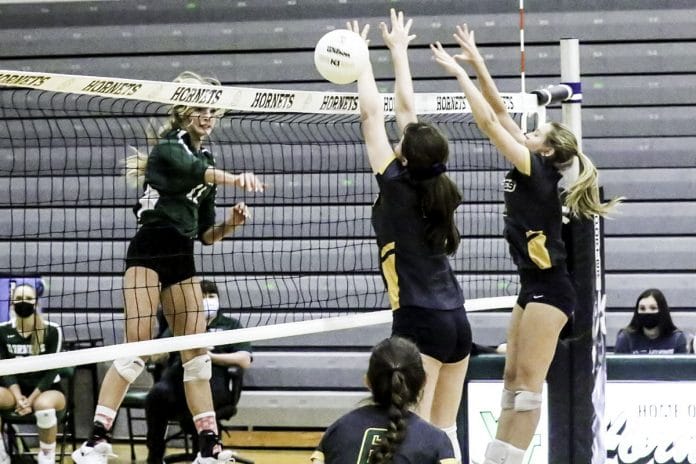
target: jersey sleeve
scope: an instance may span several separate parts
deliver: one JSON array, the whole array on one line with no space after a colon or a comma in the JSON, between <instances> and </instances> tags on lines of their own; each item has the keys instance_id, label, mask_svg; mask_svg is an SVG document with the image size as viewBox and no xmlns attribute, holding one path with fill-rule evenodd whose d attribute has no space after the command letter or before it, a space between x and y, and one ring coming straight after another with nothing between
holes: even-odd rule
<instances>
[{"instance_id":1,"label":"jersey sleeve","mask_svg":"<svg viewBox=\"0 0 696 464\"><path fill-rule=\"evenodd\" d=\"M457 462L453 448L452 443L444 432L437 430L438 434L436 440L434 444L436 452L437 459L435 464L457 464Z\"/></svg>"},{"instance_id":2,"label":"jersey sleeve","mask_svg":"<svg viewBox=\"0 0 696 464\"><path fill-rule=\"evenodd\" d=\"M321 440L317 447L310 457L310 461L317 460L321 462L325 462L326 453L332 441L335 434L336 428L336 422L328 428L322 436Z\"/></svg>"},{"instance_id":3,"label":"jersey sleeve","mask_svg":"<svg viewBox=\"0 0 696 464\"><path fill-rule=\"evenodd\" d=\"M614 353L621 354L631 354L630 346L630 342L626 333L623 329L618 332L616 341L615 346Z\"/></svg>"},{"instance_id":4,"label":"jersey sleeve","mask_svg":"<svg viewBox=\"0 0 696 464\"><path fill-rule=\"evenodd\" d=\"M685 334L681 331L675 331L675 343L674 354L683 354L688 353L687 344L687 340Z\"/></svg>"},{"instance_id":5,"label":"jersey sleeve","mask_svg":"<svg viewBox=\"0 0 696 464\"><path fill-rule=\"evenodd\" d=\"M207 161L193 155L182 142L178 143L173 142L161 143L155 147L149 157L147 171L148 183L159 189L175 192L183 192L188 191L199 185L204 183L204 175L209 166Z\"/></svg>"},{"instance_id":6,"label":"jersey sleeve","mask_svg":"<svg viewBox=\"0 0 696 464\"><path fill-rule=\"evenodd\" d=\"M58 326L49 324L47 332L48 334L45 341L46 354L59 352L62 348L62 329ZM59 373L59 369L52 369L44 371L36 386L40 391L44 391L54 384Z\"/></svg>"}]
</instances>

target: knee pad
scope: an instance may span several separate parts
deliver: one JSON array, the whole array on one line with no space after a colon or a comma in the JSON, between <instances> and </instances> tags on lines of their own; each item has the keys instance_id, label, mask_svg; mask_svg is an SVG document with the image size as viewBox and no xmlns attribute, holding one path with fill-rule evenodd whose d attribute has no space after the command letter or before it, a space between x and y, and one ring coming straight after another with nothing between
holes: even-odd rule
<instances>
[{"instance_id":1,"label":"knee pad","mask_svg":"<svg viewBox=\"0 0 696 464\"><path fill-rule=\"evenodd\" d=\"M521 390L515 392L514 405L514 409L521 412L534 410L540 408L542 400L542 394L528 391Z\"/></svg>"},{"instance_id":2,"label":"knee pad","mask_svg":"<svg viewBox=\"0 0 696 464\"><path fill-rule=\"evenodd\" d=\"M38 428L43 429L49 429L57 425L57 419L56 410L52 408L53 409L48 409L35 411L36 423Z\"/></svg>"},{"instance_id":3,"label":"knee pad","mask_svg":"<svg viewBox=\"0 0 696 464\"><path fill-rule=\"evenodd\" d=\"M515 392L504 388L502 392L501 399L501 409L506 410L513 409L515 405Z\"/></svg>"},{"instance_id":4,"label":"knee pad","mask_svg":"<svg viewBox=\"0 0 696 464\"><path fill-rule=\"evenodd\" d=\"M209 380L212 376L212 363L209 355L205 354L195 357L183 364L184 373L183 377L183 381L186 382L200 380Z\"/></svg>"},{"instance_id":5,"label":"knee pad","mask_svg":"<svg viewBox=\"0 0 696 464\"><path fill-rule=\"evenodd\" d=\"M113 365L121 377L129 383L133 383L145 368L145 364L144 360L138 357L133 357L129 358L124 358L116 359L113 363Z\"/></svg>"}]
</instances>

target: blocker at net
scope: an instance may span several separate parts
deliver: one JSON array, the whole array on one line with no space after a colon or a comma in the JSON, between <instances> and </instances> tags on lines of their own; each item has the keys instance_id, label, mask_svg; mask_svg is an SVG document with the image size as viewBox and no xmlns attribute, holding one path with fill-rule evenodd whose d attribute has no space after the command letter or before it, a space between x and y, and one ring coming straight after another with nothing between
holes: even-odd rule
<instances>
[{"instance_id":1,"label":"blocker at net","mask_svg":"<svg viewBox=\"0 0 696 464\"><path fill-rule=\"evenodd\" d=\"M42 274L48 288L42 304L48 319L61 324L67 339L101 338L108 347L123 342L122 278L126 248L138 225L132 211L142 192L142 185L130 185L123 175L123 160L135 151L149 152L172 104L214 107L225 111L208 144L220 168L233 172L254 171L270 186L264 194L247 194L241 190L219 189L217 200L218 213L240 201L249 203L252 218L230 237L212 246L195 246L198 275L217 282L223 307L250 329L220 336L229 342L252 337L272 338L334 328L329 320L341 326L389 321L388 303L379 271L369 212L378 190L365 158L355 94L219 87L81 76L0 71L0 110L4 136L0 140L0 188L11 193L0 202L0 208L9 220L0 225L0 266L13 276ZM518 289L517 277L502 236L502 192L499 186L508 167L477 128L461 94L416 94L418 117L435 123L450 139L449 173L465 195L456 219L464 240L452 262L467 299L514 297ZM212 344L209 335L131 344L114 349L88 348L83 355L73 352L69 361L50 359L67 365L110 360L125 353L142 355ZM533 95L507 94L503 97L520 122L543 120L544 112ZM499 308L510 308L511 301L485 300ZM392 106L392 95L384 95L386 109Z\"/></svg>"}]
</instances>

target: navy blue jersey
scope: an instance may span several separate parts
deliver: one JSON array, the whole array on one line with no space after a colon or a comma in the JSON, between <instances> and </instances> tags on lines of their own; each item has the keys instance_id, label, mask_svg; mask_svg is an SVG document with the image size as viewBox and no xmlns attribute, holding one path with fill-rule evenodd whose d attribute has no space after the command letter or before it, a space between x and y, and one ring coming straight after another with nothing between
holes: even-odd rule
<instances>
[{"instance_id":1,"label":"navy blue jersey","mask_svg":"<svg viewBox=\"0 0 696 464\"><path fill-rule=\"evenodd\" d=\"M398 160L394 158L383 171L375 174L381 192L372 208L372 224L376 233L379 250L380 267L392 309L408 306L445 310L460 309L464 303L463 292L451 267L444 243L434 248L426 242L426 228L428 219L424 216L418 192L406 169Z\"/></svg>"},{"instance_id":2,"label":"navy blue jersey","mask_svg":"<svg viewBox=\"0 0 696 464\"><path fill-rule=\"evenodd\" d=\"M164 138L150 153L145 174L145 190L134 210L141 224L174 226L181 235L191 238L200 237L201 234L214 225L215 215L215 201L216 185L204 183L204 172L215 163L211 153L204 149L196 152L190 144L188 132L181 130L172 130Z\"/></svg>"},{"instance_id":3,"label":"navy blue jersey","mask_svg":"<svg viewBox=\"0 0 696 464\"><path fill-rule=\"evenodd\" d=\"M372 448L386 431L389 423L387 411L375 406L363 406L344 415L331 425L325 432L317 449L310 458L322 461L326 464L368 464L368 459ZM456 464L452 444L444 432L425 421L415 414L409 412L407 418L406 434L394 457L393 464Z\"/></svg>"},{"instance_id":4,"label":"navy blue jersey","mask_svg":"<svg viewBox=\"0 0 696 464\"><path fill-rule=\"evenodd\" d=\"M687 353L687 341L683 331L677 330L670 334L653 339L648 338L641 330L632 332L623 329L618 332L615 347L615 353L620 354L664 354Z\"/></svg>"},{"instance_id":5,"label":"navy blue jersey","mask_svg":"<svg viewBox=\"0 0 696 464\"><path fill-rule=\"evenodd\" d=\"M526 175L514 168L507 173L504 183L505 215L505 224L504 235L509 245L511 257L519 269L547 269L565 264L566 252L561 234L562 222L562 205L558 185L561 175L551 161L545 157L535 153L530 155L530 174Z\"/></svg>"}]
</instances>

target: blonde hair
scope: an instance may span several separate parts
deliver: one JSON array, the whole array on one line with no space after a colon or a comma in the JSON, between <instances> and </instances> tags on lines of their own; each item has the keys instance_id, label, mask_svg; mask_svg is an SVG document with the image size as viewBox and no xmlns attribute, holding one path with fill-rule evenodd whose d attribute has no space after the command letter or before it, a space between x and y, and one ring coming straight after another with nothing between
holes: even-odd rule
<instances>
[{"instance_id":1,"label":"blonde hair","mask_svg":"<svg viewBox=\"0 0 696 464\"><path fill-rule=\"evenodd\" d=\"M135 147L129 146L128 150L134 152L126 158L124 165L124 174L129 185L136 187L142 184L146 171L148 160L148 154L142 152ZM161 127L157 134L162 137L172 130L177 129L185 129L186 124L190 116L198 108L184 105L173 105L169 111L169 118L166 124ZM212 77L203 77L191 71L184 71L175 78L173 82L178 83L200 85L208 85L221 86L220 81Z\"/></svg>"},{"instance_id":2,"label":"blonde hair","mask_svg":"<svg viewBox=\"0 0 696 464\"><path fill-rule=\"evenodd\" d=\"M11 299L14 305L16 290L22 287L30 288L34 292L35 302L35 308L33 316L33 328L31 334L31 355L37 355L41 353L41 347L44 343L45 338L46 326L45 322L38 311L38 292L31 284L22 284L17 286L13 289ZM24 319L17 317L17 321L18 329L21 323L23 329Z\"/></svg>"},{"instance_id":3,"label":"blonde hair","mask_svg":"<svg viewBox=\"0 0 696 464\"><path fill-rule=\"evenodd\" d=\"M589 219L595 214L604 217L608 216L624 198L617 197L603 203L600 198L598 178L598 171L590 159L578 149L577 139L570 129L565 125L555 122L550 122L552 129L548 134L546 140L546 145L554 150L551 160L558 165L570 165L576 156L579 163L579 174L577 178L567 190L564 202L573 216Z\"/></svg>"}]
</instances>

